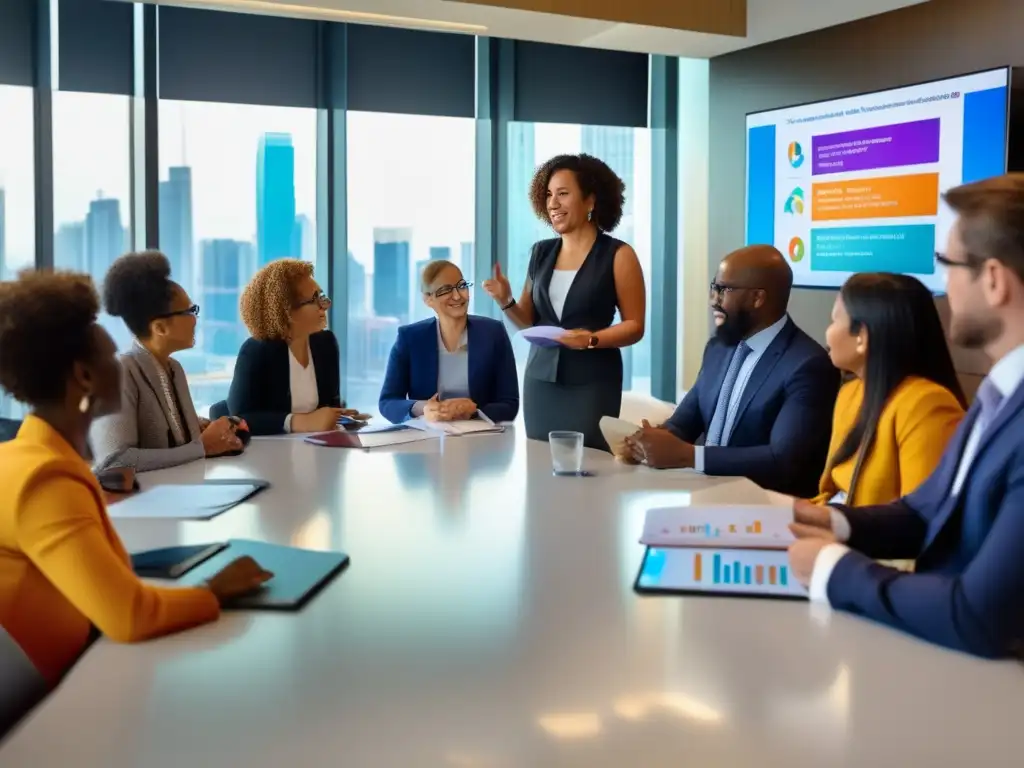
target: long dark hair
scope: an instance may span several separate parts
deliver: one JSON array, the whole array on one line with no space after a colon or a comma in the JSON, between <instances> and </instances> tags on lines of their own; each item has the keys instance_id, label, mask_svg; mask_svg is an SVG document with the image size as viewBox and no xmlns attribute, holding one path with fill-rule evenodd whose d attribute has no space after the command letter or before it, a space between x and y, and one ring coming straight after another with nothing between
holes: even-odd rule
<instances>
[{"instance_id":1,"label":"long dark hair","mask_svg":"<svg viewBox=\"0 0 1024 768\"><path fill-rule=\"evenodd\" d=\"M852 505L862 464L873 444L878 421L889 398L905 379L912 376L927 379L949 390L965 409L967 402L957 377L933 296L918 279L905 275L886 273L860 273L849 278L841 288L840 295L850 320L850 333L855 334L866 328L869 338L867 356L863 375L864 397L854 425L830 460L830 467L839 465L856 455L856 461L846 503Z\"/></svg>"}]
</instances>

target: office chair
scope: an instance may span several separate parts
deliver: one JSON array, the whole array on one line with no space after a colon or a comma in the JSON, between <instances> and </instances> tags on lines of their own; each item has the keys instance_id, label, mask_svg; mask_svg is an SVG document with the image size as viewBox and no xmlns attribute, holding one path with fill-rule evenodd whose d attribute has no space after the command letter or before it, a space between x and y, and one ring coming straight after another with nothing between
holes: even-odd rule
<instances>
[{"instance_id":1,"label":"office chair","mask_svg":"<svg viewBox=\"0 0 1024 768\"><path fill-rule=\"evenodd\" d=\"M47 686L45 680L19 646L1 626L0 628L0 739L22 719L47 693Z\"/></svg>"},{"instance_id":2,"label":"office chair","mask_svg":"<svg viewBox=\"0 0 1024 768\"><path fill-rule=\"evenodd\" d=\"M0 418L0 443L14 439L21 425L21 421L5 418Z\"/></svg>"}]
</instances>

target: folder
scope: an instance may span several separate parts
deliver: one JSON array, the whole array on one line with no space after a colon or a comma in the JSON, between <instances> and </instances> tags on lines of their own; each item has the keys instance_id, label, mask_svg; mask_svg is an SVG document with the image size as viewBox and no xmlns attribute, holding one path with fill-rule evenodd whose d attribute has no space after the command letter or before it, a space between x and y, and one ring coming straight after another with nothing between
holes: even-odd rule
<instances>
[{"instance_id":1,"label":"folder","mask_svg":"<svg viewBox=\"0 0 1024 768\"><path fill-rule=\"evenodd\" d=\"M150 519L210 520L251 498L269 485L267 481L256 479L231 479L227 480L210 480L197 484L169 484L152 486L109 506L108 513L111 518Z\"/></svg>"},{"instance_id":2,"label":"folder","mask_svg":"<svg viewBox=\"0 0 1024 768\"><path fill-rule=\"evenodd\" d=\"M232 539L227 542L227 547L188 573L182 580L183 585L199 586L237 558L248 555L266 570L275 574L259 591L231 601L225 608L238 609L295 611L300 609L327 584L349 565L349 557L346 553L316 551L243 539Z\"/></svg>"},{"instance_id":3,"label":"folder","mask_svg":"<svg viewBox=\"0 0 1024 768\"><path fill-rule=\"evenodd\" d=\"M139 552L131 555L132 568L137 575L143 578L176 579L227 547L226 542L188 546L167 547Z\"/></svg>"}]
</instances>

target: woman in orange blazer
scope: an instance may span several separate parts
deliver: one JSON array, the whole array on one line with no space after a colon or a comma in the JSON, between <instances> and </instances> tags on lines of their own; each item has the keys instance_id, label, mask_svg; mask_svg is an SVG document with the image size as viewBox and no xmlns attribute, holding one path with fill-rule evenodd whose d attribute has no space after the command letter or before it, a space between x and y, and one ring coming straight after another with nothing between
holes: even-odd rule
<instances>
[{"instance_id":1,"label":"woman in orange blazer","mask_svg":"<svg viewBox=\"0 0 1024 768\"><path fill-rule=\"evenodd\" d=\"M216 620L223 601L255 589L271 576L249 558L239 558L210 580L205 588L163 588L146 585L135 576L128 556L105 511L104 494L87 461L87 436L92 419L120 410L120 369L113 340L96 322L100 302L90 279L85 275L25 272L17 281L0 283L0 386L32 409L14 440L0 445L0 622L51 685L56 683L88 645L95 629L118 641L135 642Z\"/></svg>"},{"instance_id":2,"label":"woman in orange blazer","mask_svg":"<svg viewBox=\"0 0 1024 768\"><path fill-rule=\"evenodd\" d=\"M958 381L932 295L919 280L909 276L884 273L860 273L848 279L836 299L826 338L833 364L853 377L841 388L835 407L829 458L815 503L837 502L858 506L888 503L912 492L932 473L965 412L965 398Z\"/></svg>"}]
</instances>

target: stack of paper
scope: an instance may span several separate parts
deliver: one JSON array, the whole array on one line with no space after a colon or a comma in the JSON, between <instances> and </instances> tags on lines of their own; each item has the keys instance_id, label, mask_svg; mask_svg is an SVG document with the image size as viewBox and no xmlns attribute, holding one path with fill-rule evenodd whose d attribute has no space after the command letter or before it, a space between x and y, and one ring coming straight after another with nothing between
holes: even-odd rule
<instances>
[{"instance_id":1,"label":"stack of paper","mask_svg":"<svg viewBox=\"0 0 1024 768\"><path fill-rule=\"evenodd\" d=\"M788 526L793 522L793 506L759 505L697 505L699 506L654 508L648 510L640 543L650 546L671 547L713 547L717 548L786 549L795 539Z\"/></svg>"},{"instance_id":2,"label":"stack of paper","mask_svg":"<svg viewBox=\"0 0 1024 768\"><path fill-rule=\"evenodd\" d=\"M461 436L471 434L499 433L504 432L505 427L486 418L440 422L427 420L421 417L406 422L407 426L413 429L452 436Z\"/></svg>"},{"instance_id":3,"label":"stack of paper","mask_svg":"<svg viewBox=\"0 0 1024 768\"><path fill-rule=\"evenodd\" d=\"M558 347L562 344L557 340L566 333L565 329L555 326L534 326L521 330L518 335L530 343L537 346L548 347Z\"/></svg>"},{"instance_id":4,"label":"stack of paper","mask_svg":"<svg viewBox=\"0 0 1024 768\"><path fill-rule=\"evenodd\" d=\"M250 482L241 480L233 483L172 484L155 486L125 498L110 506L108 511L111 518L154 518L196 520L209 520L242 502L267 485L256 481Z\"/></svg>"}]
</instances>

